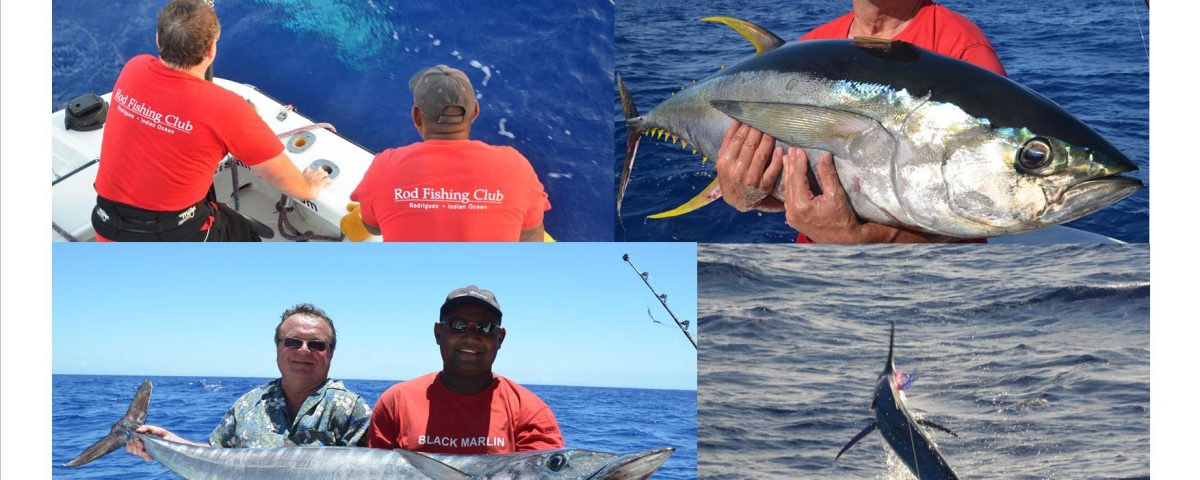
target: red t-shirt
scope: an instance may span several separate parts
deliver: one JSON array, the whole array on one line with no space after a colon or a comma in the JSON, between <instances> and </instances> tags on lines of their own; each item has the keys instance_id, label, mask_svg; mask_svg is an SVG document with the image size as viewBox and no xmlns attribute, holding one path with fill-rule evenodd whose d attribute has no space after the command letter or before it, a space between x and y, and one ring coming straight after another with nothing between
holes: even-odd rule
<instances>
[{"instance_id":1,"label":"red t-shirt","mask_svg":"<svg viewBox=\"0 0 1200 480\"><path fill-rule=\"evenodd\" d=\"M552 411L541 399L525 388L497 374L489 389L474 395L461 395L450 391L441 383L436 372L392 386L384 392L375 406L367 435L369 448L402 449L431 453L486 454L564 448L564 440Z\"/></svg>"},{"instance_id":2,"label":"red t-shirt","mask_svg":"<svg viewBox=\"0 0 1200 480\"><path fill-rule=\"evenodd\" d=\"M109 200L152 211L174 211L183 209L201 200L207 193L218 163L230 152L246 165L254 165L273 158L283 151L283 145L244 98L210 82L166 67L157 57L139 54L125 65L115 85L104 131L95 188L99 195Z\"/></svg>"},{"instance_id":3,"label":"red t-shirt","mask_svg":"<svg viewBox=\"0 0 1200 480\"><path fill-rule=\"evenodd\" d=\"M936 53L965 61L1005 76L1006 72L994 50L984 33L969 19L939 4L926 0L910 24L892 39L907 42ZM852 12L814 29L800 39L802 40L829 39L847 39L854 18Z\"/></svg>"},{"instance_id":4,"label":"red t-shirt","mask_svg":"<svg viewBox=\"0 0 1200 480\"><path fill-rule=\"evenodd\" d=\"M445 140L433 139L378 153L350 198L360 203L363 222L379 227L385 241L518 241L522 230L542 224L544 212L551 208L547 196L529 161L513 148L505 146L493 146L475 140Z\"/></svg>"},{"instance_id":5,"label":"red t-shirt","mask_svg":"<svg viewBox=\"0 0 1200 480\"><path fill-rule=\"evenodd\" d=\"M907 42L933 52L968 62L1001 75L1007 75L999 59L990 43L982 31L969 19L939 4L926 0L911 23L891 39ZM853 19L853 11L832 21L818 27L803 36L800 40L837 39L847 39ZM796 243L814 243L806 235L799 232ZM962 241L985 243L986 239L967 239Z\"/></svg>"}]
</instances>

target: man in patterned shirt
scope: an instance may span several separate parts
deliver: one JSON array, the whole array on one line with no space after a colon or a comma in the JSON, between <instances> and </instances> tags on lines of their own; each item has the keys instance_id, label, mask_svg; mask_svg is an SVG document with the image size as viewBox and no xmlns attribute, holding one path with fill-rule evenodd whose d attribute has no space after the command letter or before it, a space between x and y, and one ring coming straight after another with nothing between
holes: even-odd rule
<instances>
[{"instance_id":1,"label":"man in patterned shirt","mask_svg":"<svg viewBox=\"0 0 1200 480\"><path fill-rule=\"evenodd\" d=\"M336 330L325 312L310 304L300 304L284 312L275 332L275 340L280 378L254 388L236 401L210 435L208 445L188 440L158 426L144 425L136 431L154 435L167 440L201 446L262 448L298 445L313 446L354 446L360 444L369 426L370 410L362 398L345 387L341 381L328 378L328 371L336 343ZM139 439L135 438L126 443L126 451L151 461Z\"/></svg>"}]
</instances>

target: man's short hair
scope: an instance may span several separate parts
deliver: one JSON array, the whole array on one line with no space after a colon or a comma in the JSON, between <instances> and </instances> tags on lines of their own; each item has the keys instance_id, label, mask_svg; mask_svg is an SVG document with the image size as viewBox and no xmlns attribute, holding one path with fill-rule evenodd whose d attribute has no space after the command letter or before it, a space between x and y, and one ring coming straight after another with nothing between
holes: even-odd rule
<instances>
[{"instance_id":1,"label":"man's short hair","mask_svg":"<svg viewBox=\"0 0 1200 480\"><path fill-rule=\"evenodd\" d=\"M158 17L157 28L160 58L169 64L181 67L192 67L200 64L220 32L220 25L214 10L202 0L173 0L163 8Z\"/></svg>"},{"instance_id":2,"label":"man's short hair","mask_svg":"<svg viewBox=\"0 0 1200 480\"><path fill-rule=\"evenodd\" d=\"M336 347L337 339L336 329L332 321L329 317L323 310L308 303L300 303L284 311L280 318L280 321L275 330L274 340L277 345L281 340L281 328L286 319L293 315L300 314L322 318L329 325L332 335L329 344L330 352Z\"/></svg>"}]
</instances>

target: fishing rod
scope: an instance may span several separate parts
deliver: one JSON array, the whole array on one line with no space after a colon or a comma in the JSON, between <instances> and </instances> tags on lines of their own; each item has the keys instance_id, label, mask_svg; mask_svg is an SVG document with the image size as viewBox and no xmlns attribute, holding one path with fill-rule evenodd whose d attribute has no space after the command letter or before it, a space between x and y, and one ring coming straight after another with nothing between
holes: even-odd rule
<instances>
[{"instance_id":1,"label":"fishing rod","mask_svg":"<svg viewBox=\"0 0 1200 480\"><path fill-rule=\"evenodd\" d=\"M659 301L670 315L675 322L694 347L698 349L697 343L688 330L687 326L688 322L681 322L671 310L666 301L667 295L658 293L651 285L648 280L649 273L639 271L630 260L627 253L622 257L625 262L629 264Z\"/></svg>"}]
</instances>

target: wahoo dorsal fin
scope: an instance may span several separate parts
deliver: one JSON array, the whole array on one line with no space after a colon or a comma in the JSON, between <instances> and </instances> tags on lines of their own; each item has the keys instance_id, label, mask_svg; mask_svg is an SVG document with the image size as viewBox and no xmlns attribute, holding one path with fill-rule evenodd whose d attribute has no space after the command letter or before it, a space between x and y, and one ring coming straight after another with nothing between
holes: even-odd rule
<instances>
[{"instance_id":1,"label":"wahoo dorsal fin","mask_svg":"<svg viewBox=\"0 0 1200 480\"><path fill-rule=\"evenodd\" d=\"M685 214L700 208L708 204L721 197L718 180L716 178L698 194L683 204L671 210L648 216L647 218L654 219L669 218Z\"/></svg>"},{"instance_id":2,"label":"wahoo dorsal fin","mask_svg":"<svg viewBox=\"0 0 1200 480\"><path fill-rule=\"evenodd\" d=\"M765 28L744 20L732 17L716 16L701 18L699 21L705 22L715 22L725 24L740 34L749 41L755 47L757 55L770 51L784 44L785 41Z\"/></svg>"},{"instance_id":3,"label":"wahoo dorsal fin","mask_svg":"<svg viewBox=\"0 0 1200 480\"><path fill-rule=\"evenodd\" d=\"M870 433L876 428L876 424L873 422L856 435L840 450L835 458L835 462L843 454L855 444L863 438Z\"/></svg>"}]
</instances>

